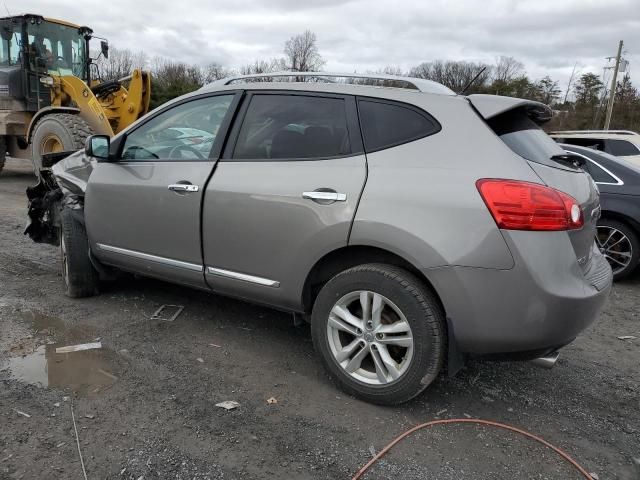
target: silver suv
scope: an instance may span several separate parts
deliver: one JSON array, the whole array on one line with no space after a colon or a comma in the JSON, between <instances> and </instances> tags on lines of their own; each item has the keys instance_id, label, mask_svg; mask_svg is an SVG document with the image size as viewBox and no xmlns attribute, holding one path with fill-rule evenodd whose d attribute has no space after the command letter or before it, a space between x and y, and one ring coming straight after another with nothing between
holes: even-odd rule
<instances>
[{"instance_id":1,"label":"silver suv","mask_svg":"<svg viewBox=\"0 0 640 480\"><path fill-rule=\"evenodd\" d=\"M221 80L158 108L114 138L90 136L86 149L55 163L52 174L64 197L59 224L40 223L32 232L43 232L61 245L66 292L75 298L96 293L100 276L119 269L248 300L299 314L311 322L314 345L331 376L349 393L372 402L389 405L407 401L425 389L446 365L453 374L466 355L555 361L558 349L570 342L596 318L611 288L611 269L593 242L600 210L598 190L579 162L555 143L537 126L550 118L550 109L534 101L486 95L458 96L442 85L424 80L399 77L356 78L346 75L288 73Z\"/></svg>"}]
</instances>

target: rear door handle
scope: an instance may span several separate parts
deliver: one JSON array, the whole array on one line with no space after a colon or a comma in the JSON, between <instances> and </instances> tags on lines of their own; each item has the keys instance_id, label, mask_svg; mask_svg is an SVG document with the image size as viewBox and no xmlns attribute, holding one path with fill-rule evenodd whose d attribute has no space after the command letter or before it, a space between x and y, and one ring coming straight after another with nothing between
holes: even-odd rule
<instances>
[{"instance_id":1,"label":"rear door handle","mask_svg":"<svg viewBox=\"0 0 640 480\"><path fill-rule=\"evenodd\" d=\"M177 192L196 192L200 189L198 185L188 184L171 184L167 186L169 190Z\"/></svg>"},{"instance_id":2,"label":"rear door handle","mask_svg":"<svg viewBox=\"0 0 640 480\"><path fill-rule=\"evenodd\" d=\"M305 199L309 199L315 201L333 202L337 201L342 202L346 201L347 197L346 194L333 191L311 191L309 192L303 192L302 197Z\"/></svg>"}]
</instances>

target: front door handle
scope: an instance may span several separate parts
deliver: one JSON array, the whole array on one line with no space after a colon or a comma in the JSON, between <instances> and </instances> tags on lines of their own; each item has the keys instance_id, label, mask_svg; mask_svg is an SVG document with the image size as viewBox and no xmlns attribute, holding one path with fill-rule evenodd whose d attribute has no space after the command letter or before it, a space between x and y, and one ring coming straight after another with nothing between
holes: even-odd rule
<instances>
[{"instance_id":1,"label":"front door handle","mask_svg":"<svg viewBox=\"0 0 640 480\"><path fill-rule=\"evenodd\" d=\"M303 192L302 197L305 199L309 199L314 201L329 202L335 202L337 201L342 202L346 201L347 197L346 194L333 191L312 191L308 192Z\"/></svg>"},{"instance_id":2,"label":"front door handle","mask_svg":"<svg viewBox=\"0 0 640 480\"><path fill-rule=\"evenodd\" d=\"M171 184L167 186L170 191L181 192L196 192L200 189L198 185L188 184Z\"/></svg>"}]
</instances>

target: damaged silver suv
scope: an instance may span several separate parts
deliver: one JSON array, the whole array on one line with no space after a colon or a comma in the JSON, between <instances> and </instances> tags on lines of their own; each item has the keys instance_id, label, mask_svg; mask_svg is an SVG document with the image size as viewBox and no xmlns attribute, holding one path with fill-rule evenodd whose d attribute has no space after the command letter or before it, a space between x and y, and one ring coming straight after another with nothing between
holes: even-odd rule
<instances>
[{"instance_id":1,"label":"damaged silver suv","mask_svg":"<svg viewBox=\"0 0 640 480\"><path fill-rule=\"evenodd\" d=\"M553 365L559 348L569 343L597 317L611 288L612 270L593 242L600 211L598 189L575 156L566 153L538 127L552 115L548 107L532 101L488 95L457 95L442 85L421 79L379 76L364 78L346 75L291 72L221 80L156 109L112 139L97 135L88 139L86 149L59 160L30 193L32 222L27 231L35 240L60 244L67 295L78 297L97 294L101 277L115 268L252 301L301 314L311 322L314 345L331 376L350 394L381 404L395 404L409 400L426 388L446 365L453 374L467 355L542 360Z\"/></svg>"}]
</instances>

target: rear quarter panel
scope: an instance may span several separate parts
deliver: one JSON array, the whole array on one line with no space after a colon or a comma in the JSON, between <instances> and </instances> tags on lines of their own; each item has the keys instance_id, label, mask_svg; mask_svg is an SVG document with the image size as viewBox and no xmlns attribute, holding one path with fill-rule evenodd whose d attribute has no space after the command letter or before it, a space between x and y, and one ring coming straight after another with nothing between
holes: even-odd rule
<instances>
[{"instance_id":1,"label":"rear quarter panel","mask_svg":"<svg viewBox=\"0 0 640 480\"><path fill-rule=\"evenodd\" d=\"M501 234L478 192L474 182L481 178L510 178L541 183L540 179L521 157L512 152L490 129L464 98L419 94L398 94L398 100L408 99L434 116L442 125L441 131L429 137L378 152L367 154L368 178L355 219L349 244L375 246L387 249L405 258L418 268L423 269L452 265L484 268L509 269L515 265L512 256Z\"/></svg>"}]
</instances>

